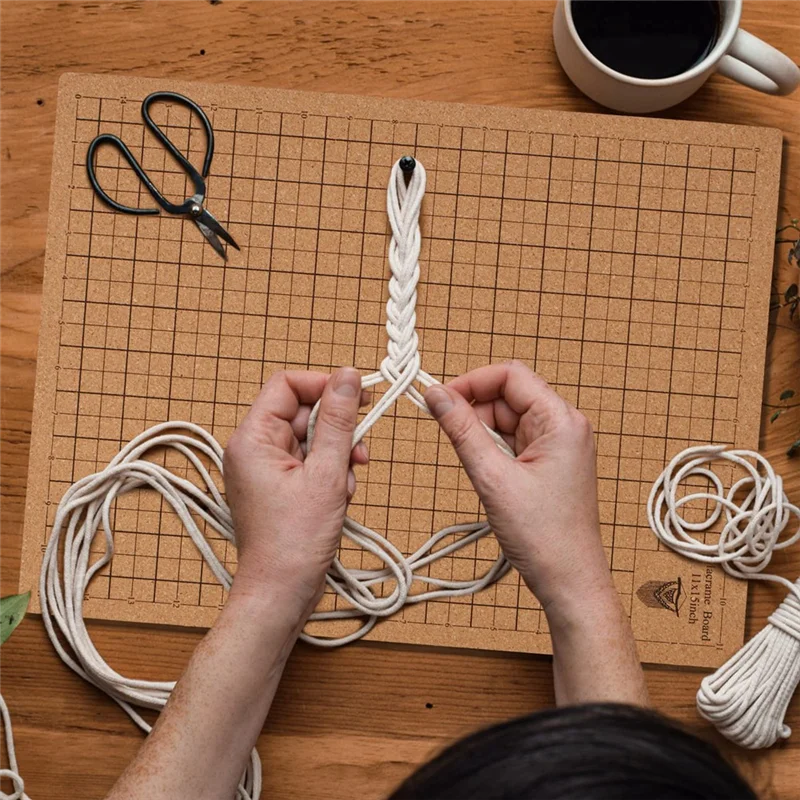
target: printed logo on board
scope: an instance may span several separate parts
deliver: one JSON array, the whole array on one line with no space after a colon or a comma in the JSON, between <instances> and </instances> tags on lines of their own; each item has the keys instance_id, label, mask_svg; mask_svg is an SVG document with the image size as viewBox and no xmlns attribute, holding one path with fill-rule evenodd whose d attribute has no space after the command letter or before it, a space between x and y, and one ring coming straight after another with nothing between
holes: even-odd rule
<instances>
[{"instance_id":1,"label":"printed logo on board","mask_svg":"<svg viewBox=\"0 0 800 800\"><path fill-rule=\"evenodd\" d=\"M680 616L680 610L685 601L685 594L680 576L676 580L666 581L651 580L644 583L639 587L636 593L641 602L651 608L661 608Z\"/></svg>"}]
</instances>

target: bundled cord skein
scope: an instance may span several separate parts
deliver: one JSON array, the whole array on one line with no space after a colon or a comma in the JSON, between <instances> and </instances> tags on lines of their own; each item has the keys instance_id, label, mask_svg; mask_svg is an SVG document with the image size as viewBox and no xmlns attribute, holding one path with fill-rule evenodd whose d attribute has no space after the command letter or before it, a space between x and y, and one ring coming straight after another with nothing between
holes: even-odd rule
<instances>
[{"instance_id":1,"label":"bundled cord skein","mask_svg":"<svg viewBox=\"0 0 800 800\"><path fill-rule=\"evenodd\" d=\"M769 618L767 625L715 672L703 679L697 697L698 712L730 740L743 747L754 749L765 748L792 735L784 720L788 705L800 682L800 578L795 582L765 571L774 553L800 540L800 523L792 533L789 525L800 521L800 509L788 501L781 479L764 456L749 450L727 450L719 445L688 448L675 456L655 483L650 494L647 508L649 524L659 540L680 554L700 562L719 565L735 578L778 582L790 591L786 598ZM705 521L689 522L681 514L682 507L695 501L711 501L713 509ZM725 460L740 470L741 475L726 491L710 464ZM710 484L706 491L688 490L679 497L679 487L690 478L703 478ZM723 517L725 522L717 540L709 544L699 538Z\"/></svg>"}]
</instances>

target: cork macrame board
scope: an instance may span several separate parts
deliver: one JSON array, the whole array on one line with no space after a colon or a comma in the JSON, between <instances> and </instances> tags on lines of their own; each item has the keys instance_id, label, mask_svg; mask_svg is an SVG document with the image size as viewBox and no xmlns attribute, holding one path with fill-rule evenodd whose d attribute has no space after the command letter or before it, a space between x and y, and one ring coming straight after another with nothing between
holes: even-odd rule
<instances>
[{"instance_id":1,"label":"cork macrame board","mask_svg":"<svg viewBox=\"0 0 800 800\"><path fill-rule=\"evenodd\" d=\"M727 125L440 104L70 74L60 86L21 587L37 586L42 554L58 502L72 481L102 468L127 441L153 423L183 418L205 426L224 444L265 380L277 369L377 368L385 352L384 310L388 281L385 193L391 162L408 152L424 162L430 179L422 211L421 279L417 309L423 369L443 380L485 363L517 358L532 366L591 419L596 430L602 538L645 661L672 664L716 666L743 642L746 585L661 549L648 527L644 507L651 484L673 454L689 445L709 442L757 448L781 144L779 131ZM140 101L157 88L186 93L208 112L218 139L205 204L243 246L224 265L191 222L162 216L137 218L113 212L94 198L85 173L86 146L100 131L120 134L167 195L184 198L185 177L140 123ZM89 588L83 611L92 618L205 627L214 622L224 593L158 495L143 490L119 498L115 508L116 555ZM371 464L362 471L350 513L409 553L443 526L479 518L479 502L438 426L404 400L369 433ZM515 572L477 595L412 606L375 627L369 638L385 641L536 652L550 651L546 618ZM153 203L115 151L101 149L98 176L107 190L129 205ZM204 153L204 136L183 106L154 107L154 117L198 165ZM432 567L448 577L471 578L497 556L497 542L489 537ZM233 547L216 539L213 544L231 570L236 565ZM360 551L343 551L346 567L371 565Z\"/></svg>"}]
</instances>

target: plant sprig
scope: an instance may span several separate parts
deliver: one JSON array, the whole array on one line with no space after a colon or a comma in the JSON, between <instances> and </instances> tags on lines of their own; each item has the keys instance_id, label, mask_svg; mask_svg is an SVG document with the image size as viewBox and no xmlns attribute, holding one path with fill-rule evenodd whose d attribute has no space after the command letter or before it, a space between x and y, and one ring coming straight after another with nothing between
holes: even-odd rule
<instances>
[{"instance_id":1,"label":"plant sprig","mask_svg":"<svg viewBox=\"0 0 800 800\"><path fill-rule=\"evenodd\" d=\"M0 598L0 644L3 644L9 637L24 617L29 603L31 593L29 591L23 594L12 595Z\"/></svg>"},{"instance_id":2,"label":"plant sprig","mask_svg":"<svg viewBox=\"0 0 800 800\"><path fill-rule=\"evenodd\" d=\"M776 244L791 244L787 256L788 264L800 267L800 219L794 217L789 223L777 229L776 236ZM783 302L774 303L772 309L789 308L790 319L794 319L800 305L800 296L798 282L793 282L782 293ZM781 235L790 230L795 234L794 238L786 238Z\"/></svg>"},{"instance_id":3,"label":"plant sprig","mask_svg":"<svg viewBox=\"0 0 800 800\"><path fill-rule=\"evenodd\" d=\"M788 265L800 268L800 218L792 218L789 223L777 229L776 234L776 244L790 244L787 256ZM795 319L800 308L800 288L797 281L793 281L783 292L777 295L783 299L772 305L772 309L788 308L790 321ZM795 389L786 389L779 395L780 406L771 414L769 422L773 423L778 419L789 409L796 408L798 404L789 405L789 401L795 397ZM800 436L788 447L787 454L790 458L800 454Z\"/></svg>"}]
</instances>

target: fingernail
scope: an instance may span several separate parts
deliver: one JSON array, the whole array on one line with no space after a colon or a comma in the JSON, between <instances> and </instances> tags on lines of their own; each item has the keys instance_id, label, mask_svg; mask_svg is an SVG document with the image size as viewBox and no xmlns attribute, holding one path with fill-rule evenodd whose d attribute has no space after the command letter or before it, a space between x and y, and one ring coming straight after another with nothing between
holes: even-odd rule
<instances>
[{"instance_id":1,"label":"fingernail","mask_svg":"<svg viewBox=\"0 0 800 800\"><path fill-rule=\"evenodd\" d=\"M349 470L347 480L347 488L348 496L351 497L355 494L356 488L356 478L353 472Z\"/></svg>"},{"instance_id":2,"label":"fingernail","mask_svg":"<svg viewBox=\"0 0 800 800\"><path fill-rule=\"evenodd\" d=\"M345 397L355 397L360 393L361 387L360 375L356 369L352 368L344 368L337 371L333 377L333 387L335 392L339 395Z\"/></svg>"},{"instance_id":3,"label":"fingernail","mask_svg":"<svg viewBox=\"0 0 800 800\"><path fill-rule=\"evenodd\" d=\"M433 416L438 418L448 412L453 407L453 403L448 394L441 386L432 386L425 392L425 400Z\"/></svg>"},{"instance_id":4,"label":"fingernail","mask_svg":"<svg viewBox=\"0 0 800 800\"><path fill-rule=\"evenodd\" d=\"M363 442L359 442L356 446L356 450L359 456L360 457L365 460L368 459L368 450L366 446Z\"/></svg>"}]
</instances>

